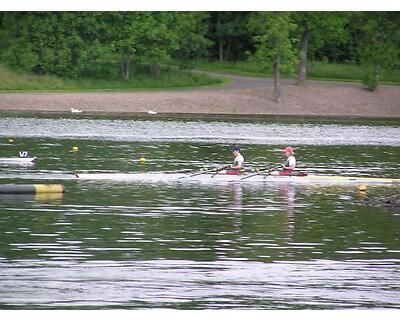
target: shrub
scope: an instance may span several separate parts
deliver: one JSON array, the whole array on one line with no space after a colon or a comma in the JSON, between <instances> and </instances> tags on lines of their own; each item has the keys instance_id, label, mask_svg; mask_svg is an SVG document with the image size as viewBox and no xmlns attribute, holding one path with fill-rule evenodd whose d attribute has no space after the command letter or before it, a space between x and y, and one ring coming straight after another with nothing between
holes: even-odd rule
<instances>
[{"instance_id":1,"label":"shrub","mask_svg":"<svg viewBox=\"0 0 400 320\"><path fill-rule=\"evenodd\" d=\"M376 74L373 68L369 67L368 69L367 67L367 73L363 76L362 81L362 82L366 87L369 91L374 91L377 87L378 83L378 79Z\"/></svg>"}]
</instances>

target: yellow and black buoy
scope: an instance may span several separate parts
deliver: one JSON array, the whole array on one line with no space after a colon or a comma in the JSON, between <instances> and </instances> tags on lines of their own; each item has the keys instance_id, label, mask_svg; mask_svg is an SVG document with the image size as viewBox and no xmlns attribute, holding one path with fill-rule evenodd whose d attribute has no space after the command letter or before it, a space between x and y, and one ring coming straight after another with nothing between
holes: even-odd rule
<instances>
[{"instance_id":1,"label":"yellow and black buoy","mask_svg":"<svg viewBox=\"0 0 400 320\"><path fill-rule=\"evenodd\" d=\"M63 193L65 190L64 186L60 184L3 184L1 185L0 186L0 194L29 194L50 193Z\"/></svg>"},{"instance_id":2,"label":"yellow and black buoy","mask_svg":"<svg viewBox=\"0 0 400 320\"><path fill-rule=\"evenodd\" d=\"M9 140L8 138L8 143L12 144L13 142L14 144L14 139L10 138Z\"/></svg>"},{"instance_id":3,"label":"yellow and black buoy","mask_svg":"<svg viewBox=\"0 0 400 320\"><path fill-rule=\"evenodd\" d=\"M73 146L71 151L74 152L78 152L79 150L80 149L76 146Z\"/></svg>"}]
</instances>

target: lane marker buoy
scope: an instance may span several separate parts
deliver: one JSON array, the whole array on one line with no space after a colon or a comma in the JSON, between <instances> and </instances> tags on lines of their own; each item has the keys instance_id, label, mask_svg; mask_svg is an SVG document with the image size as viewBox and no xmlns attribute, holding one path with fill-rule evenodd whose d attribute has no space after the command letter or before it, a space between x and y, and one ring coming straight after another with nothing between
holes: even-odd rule
<instances>
[{"instance_id":1,"label":"lane marker buoy","mask_svg":"<svg viewBox=\"0 0 400 320\"><path fill-rule=\"evenodd\" d=\"M364 184L360 185L358 188L358 190L361 191L365 192L367 190L367 186Z\"/></svg>"}]
</instances>

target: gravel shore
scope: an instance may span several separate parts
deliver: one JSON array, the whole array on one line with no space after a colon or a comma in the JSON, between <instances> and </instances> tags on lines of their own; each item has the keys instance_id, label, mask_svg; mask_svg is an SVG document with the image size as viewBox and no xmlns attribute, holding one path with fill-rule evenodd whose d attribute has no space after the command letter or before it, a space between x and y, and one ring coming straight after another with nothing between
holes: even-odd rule
<instances>
[{"instance_id":1,"label":"gravel shore","mask_svg":"<svg viewBox=\"0 0 400 320\"><path fill-rule=\"evenodd\" d=\"M271 79L224 75L232 80L230 84L216 87L194 89L155 91L107 92L52 93L0 93L0 111L31 111L70 112L71 108L79 109L86 113L96 112L129 113L146 113L150 110L160 113L189 114L277 115L314 116L339 116L393 118L400 118L400 86L391 86L383 85L373 92L363 89L362 84L350 83L310 81L304 86L296 86L293 81L284 81L282 87L282 103L279 105L273 101L273 85Z\"/></svg>"}]
</instances>

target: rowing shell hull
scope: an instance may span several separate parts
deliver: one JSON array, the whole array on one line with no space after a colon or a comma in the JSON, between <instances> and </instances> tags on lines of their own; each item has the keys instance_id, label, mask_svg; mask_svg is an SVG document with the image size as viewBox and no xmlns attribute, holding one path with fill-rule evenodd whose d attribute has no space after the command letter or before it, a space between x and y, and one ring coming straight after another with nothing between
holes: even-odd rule
<instances>
[{"instance_id":1,"label":"rowing shell hull","mask_svg":"<svg viewBox=\"0 0 400 320\"><path fill-rule=\"evenodd\" d=\"M252 183L266 183L287 182L299 184L353 184L400 185L400 179L383 178L363 177L337 176L310 175L306 176L267 176L265 177L258 175L243 179L246 176L238 175L240 176L222 174L213 176L209 174L205 174L193 176L182 174L143 173L77 173L76 175L79 180L99 180L122 181L133 181L153 183L166 182L201 182L208 183L229 182Z\"/></svg>"},{"instance_id":2,"label":"rowing shell hull","mask_svg":"<svg viewBox=\"0 0 400 320\"><path fill-rule=\"evenodd\" d=\"M37 157L22 158L24 157L19 158L15 157L12 157L8 158L0 158L0 163L20 164L32 163L35 162L36 158Z\"/></svg>"}]
</instances>

